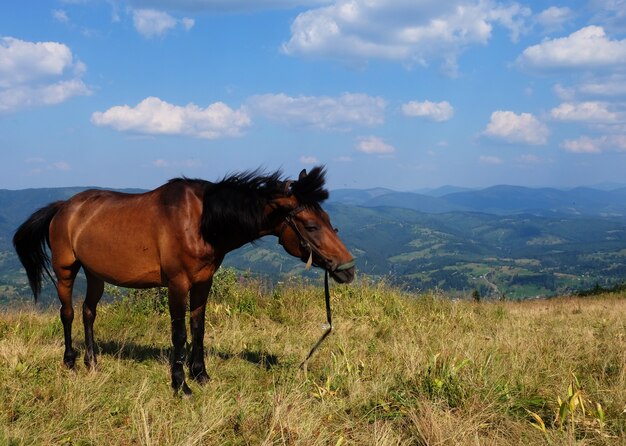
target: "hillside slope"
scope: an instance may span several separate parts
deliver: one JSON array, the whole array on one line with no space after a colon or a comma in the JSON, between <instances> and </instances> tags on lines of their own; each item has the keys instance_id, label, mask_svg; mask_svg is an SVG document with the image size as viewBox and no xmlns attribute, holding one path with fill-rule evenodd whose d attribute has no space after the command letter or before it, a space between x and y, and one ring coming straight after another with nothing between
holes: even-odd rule
<instances>
[{"instance_id":1,"label":"hillside slope","mask_svg":"<svg viewBox=\"0 0 626 446\"><path fill-rule=\"evenodd\" d=\"M625 326L626 294L598 298L480 304L464 301L454 302L442 295L404 293L383 284L332 287L335 330L312 359L306 373L297 367L321 332L324 318L322 284L308 285L299 281L286 284L269 293L260 292L259 283L244 283L228 271L216 281L216 294L210 299L207 315L207 368L211 379L204 387L192 382L193 399L174 398L169 385L169 319L159 293L143 291L109 305L100 305L94 332L100 352L97 372L87 372L80 360L75 373L62 368L62 331L56 310L43 312L28 308L0 311L0 444L214 445L229 444L395 444L486 445L571 444L613 445L626 443L626 347ZM82 323L75 321L75 343L83 342Z\"/></svg>"}]
</instances>

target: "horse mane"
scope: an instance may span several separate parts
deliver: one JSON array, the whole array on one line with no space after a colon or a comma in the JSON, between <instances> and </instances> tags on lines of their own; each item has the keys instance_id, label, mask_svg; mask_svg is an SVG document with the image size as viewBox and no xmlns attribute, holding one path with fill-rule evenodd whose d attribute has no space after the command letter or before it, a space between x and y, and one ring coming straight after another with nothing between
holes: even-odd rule
<instances>
[{"instance_id":1,"label":"horse mane","mask_svg":"<svg viewBox=\"0 0 626 446\"><path fill-rule=\"evenodd\" d=\"M293 182L291 186L291 191L296 197L301 205L313 207L319 207L319 205L329 197L329 193L327 189L325 189L325 179L326 171L324 167L320 166L316 166L305 176L301 177L298 181Z\"/></svg>"},{"instance_id":2,"label":"horse mane","mask_svg":"<svg viewBox=\"0 0 626 446\"><path fill-rule=\"evenodd\" d=\"M319 207L320 203L328 197L328 191L324 189L325 177L325 170L321 167L314 167L310 174L296 181L285 181L280 170L268 174L258 169L232 174L215 183L206 182L203 200L203 209L200 225L201 235L206 242L213 243L226 240L255 240L266 226L265 208L273 199L290 193L294 195L301 205Z\"/></svg>"}]
</instances>

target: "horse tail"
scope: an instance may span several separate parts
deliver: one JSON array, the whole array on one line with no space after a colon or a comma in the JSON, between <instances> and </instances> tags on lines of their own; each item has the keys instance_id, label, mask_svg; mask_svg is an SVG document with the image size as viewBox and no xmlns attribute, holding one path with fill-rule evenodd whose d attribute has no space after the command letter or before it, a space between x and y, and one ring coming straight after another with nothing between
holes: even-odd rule
<instances>
[{"instance_id":1,"label":"horse tail","mask_svg":"<svg viewBox=\"0 0 626 446\"><path fill-rule=\"evenodd\" d=\"M42 279L44 271L54 284L55 281L50 271L51 261L46 246L50 247L49 234L49 228L51 221L58 211L64 202L62 201L57 201L42 208L33 213L17 230L13 238L13 245L18 256L27 273L28 280L36 302L41 291Z\"/></svg>"}]
</instances>

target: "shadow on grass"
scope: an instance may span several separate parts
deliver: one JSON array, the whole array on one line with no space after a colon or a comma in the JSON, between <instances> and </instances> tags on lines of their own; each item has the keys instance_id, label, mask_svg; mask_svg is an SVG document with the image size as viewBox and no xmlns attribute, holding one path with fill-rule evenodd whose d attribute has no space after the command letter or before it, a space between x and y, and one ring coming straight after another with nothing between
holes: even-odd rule
<instances>
[{"instance_id":1,"label":"shadow on grass","mask_svg":"<svg viewBox=\"0 0 626 446\"><path fill-rule=\"evenodd\" d=\"M280 364L277 356L264 351L255 351L247 349L239 353L234 353L219 351L213 348L208 348L208 355L216 356L224 360L228 360L236 358L242 359L248 362L264 368L268 370Z\"/></svg>"},{"instance_id":2,"label":"shadow on grass","mask_svg":"<svg viewBox=\"0 0 626 446\"><path fill-rule=\"evenodd\" d=\"M97 342L98 349L101 354L113 356L123 359L133 360L138 362L142 362L154 360L168 360L171 348L163 348L154 346L142 345L131 342L107 341L102 342Z\"/></svg>"},{"instance_id":3,"label":"shadow on grass","mask_svg":"<svg viewBox=\"0 0 626 446\"><path fill-rule=\"evenodd\" d=\"M131 342L107 341L102 342L98 342L98 349L100 354L109 355L123 359L127 359L139 362L151 361L152 360L169 361L171 351L170 347L166 348L142 345ZM238 358L268 370L280 364L277 356L264 351L255 351L247 349L238 353L220 351L213 348L207 348L207 355L214 356L226 360ZM188 350L188 357L191 355Z\"/></svg>"}]
</instances>

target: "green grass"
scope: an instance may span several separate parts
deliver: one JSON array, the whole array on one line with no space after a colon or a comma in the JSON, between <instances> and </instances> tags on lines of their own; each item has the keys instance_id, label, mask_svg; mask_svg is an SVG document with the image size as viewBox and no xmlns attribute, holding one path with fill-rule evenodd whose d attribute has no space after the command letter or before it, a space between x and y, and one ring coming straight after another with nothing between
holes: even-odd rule
<instances>
[{"instance_id":1,"label":"green grass","mask_svg":"<svg viewBox=\"0 0 626 446\"><path fill-rule=\"evenodd\" d=\"M137 291L99 308L95 331L100 352L97 372L88 372L80 360L75 373L62 367L62 329L56 310L39 310L29 305L0 312L0 445L157 445L280 444L483 445L550 444L603 445L626 444L626 293L613 293L591 298L565 298L505 303L454 301L437 294L407 294L382 283L372 284L364 280L349 286L331 286L335 330L310 361L307 374L297 367L322 332L325 321L322 284L299 281L282 284L271 293L252 280L241 281L231 270L222 274L208 307L206 327L207 367L211 380L204 387L191 382L193 399L175 398L170 390L168 358L170 345L169 319L161 292ZM82 325L78 317L74 325L74 345L82 349Z\"/></svg>"}]
</instances>

